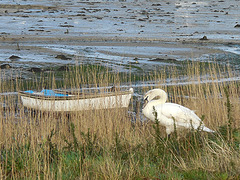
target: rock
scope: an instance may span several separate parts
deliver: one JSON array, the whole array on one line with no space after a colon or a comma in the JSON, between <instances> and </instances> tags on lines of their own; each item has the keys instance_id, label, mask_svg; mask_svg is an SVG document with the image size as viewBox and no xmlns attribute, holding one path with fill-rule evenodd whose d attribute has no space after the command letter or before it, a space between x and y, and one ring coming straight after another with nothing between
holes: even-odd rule
<instances>
[{"instance_id":1,"label":"rock","mask_svg":"<svg viewBox=\"0 0 240 180\"><path fill-rule=\"evenodd\" d=\"M0 69L8 69L13 68L8 64L2 64L0 67Z\"/></svg>"},{"instance_id":2,"label":"rock","mask_svg":"<svg viewBox=\"0 0 240 180\"><path fill-rule=\"evenodd\" d=\"M87 16L84 14L78 14L75 16Z\"/></svg>"},{"instance_id":3,"label":"rock","mask_svg":"<svg viewBox=\"0 0 240 180\"><path fill-rule=\"evenodd\" d=\"M160 6L162 5L158 3L156 4L152 4L152 6Z\"/></svg>"},{"instance_id":4,"label":"rock","mask_svg":"<svg viewBox=\"0 0 240 180\"><path fill-rule=\"evenodd\" d=\"M42 72L42 69L36 67L32 67L32 68L28 70L28 71L36 73L41 72Z\"/></svg>"},{"instance_id":5,"label":"rock","mask_svg":"<svg viewBox=\"0 0 240 180\"><path fill-rule=\"evenodd\" d=\"M59 27L69 27L67 28L71 27L75 27L72 25L59 25Z\"/></svg>"},{"instance_id":6,"label":"rock","mask_svg":"<svg viewBox=\"0 0 240 180\"><path fill-rule=\"evenodd\" d=\"M139 64L139 61L137 60L134 62L129 62L129 64Z\"/></svg>"},{"instance_id":7,"label":"rock","mask_svg":"<svg viewBox=\"0 0 240 180\"><path fill-rule=\"evenodd\" d=\"M16 60L21 59L21 57L14 55L13 55L8 58L11 60Z\"/></svg>"},{"instance_id":8,"label":"rock","mask_svg":"<svg viewBox=\"0 0 240 180\"><path fill-rule=\"evenodd\" d=\"M64 55L58 55L54 58L65 60L70 60L72 58L69 58Z\"/></svg>"},{"instance_id":9,"label":"rock","mask_svg":"<svg viewBox=\"0 0 240 180\"><path fill-rule=\"evenodd\" d=\"M68 28L65 33L64 31L64 34L68 34L69 32Z\"/></svg>"},{"instance_id":10,"label":"rock","mask_svg":"<svg viewBox=\"0 0 240 180\"><path fill-rule=\"evenodd\" d=\"M240 28L240 24L238 24L233 27L235 28Z\"/></svg>"},{"instance_id":11,"label":"rock","mask_svg":"<svg viewBox=\"0 0 240 180\"><path fill-rule=\"evenodd\" d=\"M203 36L203 37L198 40L208 40L207 36Z\"/></svg>"}]
</instances>

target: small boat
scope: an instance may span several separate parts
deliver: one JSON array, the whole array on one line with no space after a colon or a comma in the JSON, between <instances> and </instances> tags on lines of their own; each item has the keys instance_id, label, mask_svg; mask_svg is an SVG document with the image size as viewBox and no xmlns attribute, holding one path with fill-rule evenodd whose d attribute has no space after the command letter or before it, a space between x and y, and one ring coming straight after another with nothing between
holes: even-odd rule
<instances>
[{"instance_id":1,"label":"small boat","mask_svg":"<svg viewBox=\"0 0 240 180\"><path fill-rule=\"evenodd\" d=\"M111 89L103 92L93 93L82 93L79 91L72 92L59 90L54 90L44 89L40 92L32 91L34 90L22 91L19 92L23 106L33 109L43 111L66 112L76 111L89 110L107 109L120 108L127 108L129 105L131 97L133 93L133 87L128 90L124 91L111 91Z\"/></svg>"}]
</instances>

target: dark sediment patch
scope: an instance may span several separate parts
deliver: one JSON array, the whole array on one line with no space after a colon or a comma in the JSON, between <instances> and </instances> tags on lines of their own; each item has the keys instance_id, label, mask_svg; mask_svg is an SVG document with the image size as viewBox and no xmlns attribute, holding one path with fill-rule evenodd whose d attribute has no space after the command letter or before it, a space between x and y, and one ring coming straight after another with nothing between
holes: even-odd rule
<instances>
[{"instance_id":1,"label":"dark sediment patch","mask_svg":"<svg viewBox=\"0 0 240 180\"><path fill-rule=\"evenodd\" d=\"M161 4L157 3L159 4L152 4L152 6L161 6Z\"/></svg>"},{"instance_id":2,"label":"dark sediment patch","mask_svg":"<svg viewBox=\"0 0 240 180\"><path fill-rule=\"evenodd\" d=\"M139 64L139 61L137 60L134 62L130 62L127 64Z\"/></svg>"},{"instance_id":3,"label":"dark sediment patch","mask_svg":"<svg viewBox=\"0 0 240 180\"><path fill-rule=\"evenodd\" d=\"M71 27L75 27L72 25L59 25L59 27L69 27L67 28Z\"/></svg>"},{"instance_id":4,"label":"dark sediment patch","mask_svg":"<svg viewBox=\"0 0 240 180\"><path fill-rule=\"evenodd\" d=\"M55 58L63 60L71 60L71 58L67 57L64 55L57 55Z\"/></svg>"},{"instance_id":5,"label":"dark sediment patch","mask_svg":"<svg viewBox=\"0 0 240 180\"><path fill-rule=\"evenodd\" d=\"M28 70L28 71L36 73L42 72L43 70L41 68L33 67Z\"/></svg>"},{"instance_id":6,"label":"dark sediment patch","mask_svg":"<svg viewBox=\"0 0 240 180\"><path fill-rule=\"evenodd\" d=\"M14 55L13 55L8 58L11 60L16 60L21 59L21 57Z\"/></svg>"},{"instance_id":7,"label":"dark sediment patch","mask_svg":"<svg viewBox=\"0 0 240 180\"><path fill-rule=\"evenodd\" d=\"M62 66L58 68L57 71L69 71L69 67L67 66Z\"/></svg>"},{"instance_id":8,"label":"dark sediment patch","mask_svg":"<svg viewBox=\"0 0 240 180\"><path fill-rule=\"evenodd\" d=\"M175 59L169 58L164 59L166 58L154 58L156 59L152 59L148 61L159 62L163 62L172 63L176 63L179 62Z\"/></svg>"},{"instance_id":9,"label":"dark sediment patch","mask_svg":"<svg viewBox=\"0 0 240 180\"><path fill-rule=\"evenodd\" d=\"M2 64L0 67L0 69L9 69L13 67L8 64Z\"/></svg>"},{"instance_id":10,"label":"dark sediment patch","mask_svg":"<svg viewBox=\"0 0 240 180\"><path fill-rule=\"evenodd\" d=\"M56 9L56 7L52 6L34 5L28 5L12 4L3 4L2 3L1 8L10 9L41 9L43 10Z\"/></svg>"}]
</instances>

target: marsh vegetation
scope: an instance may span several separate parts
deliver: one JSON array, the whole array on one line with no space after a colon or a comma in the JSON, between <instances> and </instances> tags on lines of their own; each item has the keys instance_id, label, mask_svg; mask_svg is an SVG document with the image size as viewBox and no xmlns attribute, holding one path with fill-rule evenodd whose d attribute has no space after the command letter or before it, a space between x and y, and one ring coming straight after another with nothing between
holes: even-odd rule
<instances>
[{"instance_id":1,"label":"marsh vegetation","mask_svg":"<svg viewBox=\"0 0 240 180\"><path fill-rule=\"evenodd\" d=\"M20 102L20 97L5 94L1 96L0 119L0 179L138 179L240 179L240 132L239 128L240 124L239 82L231 79L234 73L229 67L220 67L215 64L208 64L208 68L202 68L201 63L189 63L183 73L174 67L169 71L156 71L152 73L141 75L134 75L127 73L113 73L100 66L82 66L74 67L63 74L61 80L53 73L39 74L29 82L20 78L12 79L1 78L0 87L0 92L12 92L29 89L40 90L44 87L52 88L73 89L90 86L95 87L105 87L113 85L120 87L126 84L130 86L140 82L145 85L140 88L135 88L135 93L141 95L152 87L148 86L146 82L153 82L155 86L167 90L169 97L169 101L181 104L194 110L209 128L213 129L217 133L209 133L194 131L175 132L170 139L166 139L165 129L156 122L143 121L141 117L141 102L140 98L134 97L128 110L122 109L75 112L67 115L63 113L57 114L53 112L34 112L23 107ZM223 74L230 81L217 81L222 78L219 74ZM135 111L137 115L133 117L128 111ZM176 85L168 85L169 78ZM199 78L204 76L206 81ZM176 84L184 81L188 83ZM183 81L179 77L184 77Z\"/></svg>"}]
</instances>

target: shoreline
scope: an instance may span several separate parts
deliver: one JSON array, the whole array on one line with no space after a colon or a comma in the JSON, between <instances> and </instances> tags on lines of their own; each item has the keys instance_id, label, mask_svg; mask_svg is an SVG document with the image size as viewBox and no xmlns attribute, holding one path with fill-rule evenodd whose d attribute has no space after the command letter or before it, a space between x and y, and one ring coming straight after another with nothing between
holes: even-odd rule
<instances>
[{"instance_id":1,"label":"shoreline","mask_svg":"<svg viewBox=\"0 0 240 180\"><path fill-rule=\"evenodd\" d=\"M240 39L212 39L202 40L198 38L180 38L182 37L174 38L164 38L142 37L130 37L98 36L63 36L47 36L25 35L27 36L21 35L0 35L1 44L2 43L9 43L14 42L23 43L27 42L42 43L47 43L45 42L52 43L59 42L59 41L67 43L96 43L96 44L100 43L104 44L105 43L144 43L142 44L149 43L161 43L179 43L186 44L184 43L195 44L210 44L208 43L217 44L222 44L224 45L229 44L233 44L240 45Z\"/></svg>"}]
</instances>

